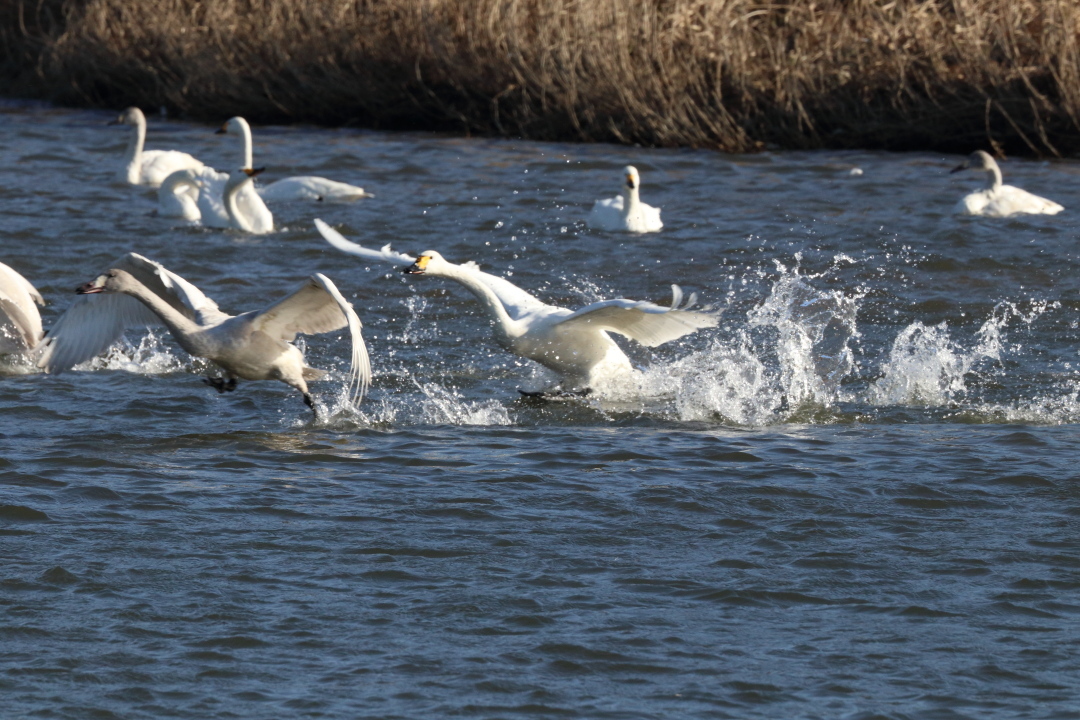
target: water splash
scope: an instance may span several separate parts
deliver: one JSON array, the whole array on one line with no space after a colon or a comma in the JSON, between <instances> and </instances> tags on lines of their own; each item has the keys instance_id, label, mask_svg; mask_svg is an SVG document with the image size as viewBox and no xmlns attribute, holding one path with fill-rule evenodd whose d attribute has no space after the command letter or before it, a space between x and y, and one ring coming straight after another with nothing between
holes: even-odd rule
<instances>
[{"instance_id":1,"label":"water splash","mask_svg":"<svg viewBox=\"0 0 1080 720\"><path fill-rule=\"evenodd\" d=\"M76 371L122 370L138 374L153 375L178 371L188 366L189 357L182 360L164 343L164 334L160 337L155 332L151 331L140 338L138 344L131 343L126 337L113 345L103 354L74 367ZM196 359L195 363L202 362Z\"/></svg>"},{"instance_id":2,"label":"water splash","mask_svg":"<svg viewBox=\"0 0 1080 720\"><path fill-rule=\"evenodd\" d=\"M817 290L806 276L784 270L765 301L748 313L749 325L726 340L715 339L708 348L671 363L654 366L646 372L643 386L653 394L670 396L674 414L681 420L716 420L747 426L760 426L781 422L807 405L828 406L836 402L840 382L856 368L849 342L858 336L856 325L857 300L839 292Z\"/></svg>"},{"instance_id":3,"label":"water splash","mask_svg":"<svg viewBox=\"0 0 1080 720\"><path fill-rule=\"evenodd\" d=\"M975 333L976 343L969 349L965 349L951 338L947 322L928 327L918 320L902 330L893 343L888 357L881 369L882 376L871 385L868 392L869 403L876 405L902 405L945 406L964 400L968 393L967 376L980 370L979 366L987 361L1001 365L1003 353L1011 351L1005 340L1005 330L1010 322L1015 320L1028 325L1049 309L1060 307L1058 303L1034 303L1028 312L1021 311L1014 302L1002 302L995 307L990 316ZM991 370L985 367L981 372L985 375Z\"/></svg>"}]
</instances>

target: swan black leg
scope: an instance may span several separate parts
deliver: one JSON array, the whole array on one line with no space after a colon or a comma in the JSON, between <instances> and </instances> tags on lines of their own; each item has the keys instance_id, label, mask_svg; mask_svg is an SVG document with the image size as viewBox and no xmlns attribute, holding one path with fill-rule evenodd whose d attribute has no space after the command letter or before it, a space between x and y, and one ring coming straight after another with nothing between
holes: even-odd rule
<instances>
[{"instance_id":1,"label":"swan black leg","mask_svg":"<svg viewBox=\"0 0 1080 720\"><path fill-rule=\"evenodd\" d=\"M227 379L229 380L219 377L210 377L206 378L203 378L203 382L218 391L219 395L225 392L230 392L236 389L237 385L237 380L234 376Z\"/></svg>"}]
</instances>

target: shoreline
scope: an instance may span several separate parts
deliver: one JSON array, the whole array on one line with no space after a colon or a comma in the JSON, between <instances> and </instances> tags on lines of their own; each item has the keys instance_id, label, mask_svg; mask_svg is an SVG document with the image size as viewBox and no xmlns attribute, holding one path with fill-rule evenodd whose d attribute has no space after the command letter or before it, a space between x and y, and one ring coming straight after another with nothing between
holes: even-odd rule
<instances>
[{"instance_id":1,"label":"shoreline","mask_svg":"<svg viewBox=\"0 0 1080 720\"><path fill-rule=\"evenodd\" d=\"M215 122L236 114L261 123L306 123L390 130L430 130L540 140L709 148L727 152L816 149L918 150L962 153L981 148L999 154L1069 157L1080 153L1080 6L1062 2L954 0L947 8L914 0L853 5L842 0L792 0L783 4L631 0L407 0L312 3L301 0L250 0L241 13L237 3L202 4L179 0L15 0L0 11L0 94L71 106L167 108L173 116Z\"/></svg>"}]
</instances>

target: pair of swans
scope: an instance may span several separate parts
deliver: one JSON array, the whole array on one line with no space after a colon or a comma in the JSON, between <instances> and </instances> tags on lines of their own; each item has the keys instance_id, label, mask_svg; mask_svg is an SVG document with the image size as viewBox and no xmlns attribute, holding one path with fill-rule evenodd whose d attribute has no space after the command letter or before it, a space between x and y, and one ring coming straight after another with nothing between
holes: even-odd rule
<instances>
[{"instance_id":1,"label":"pair of swans","mask_svg":"<svg viewBox=\"0 0 1080 720\"><path fill-rule=\"evenodd\" d=\"M45 304L43 298L33 285L15 270L0 262L0 355L11 354L26 354L36 349L43 338L42 322L37 306Z\"/></svg>"},{"instance_id":2,"label":"pair of swans","mask_svg":"<svg viewBox=\"0 0 1080 720\"><path fill-rule=\"evenodd\" d=\"M64 314L46 337L37 365L52 373L62 372L105 351L129 328L164 325L184 350L193 356L207 358L225 371L224 377L206 378L206 382L220 392L235 390L237 380L278 380L298 390L309 407L316 409L306 382L321 378L326 372L307 366L300 350L293 343L296 333L317 334L348 327L351 343L350 385L352 402L358 402L369 387L372 374L358 316L330 279L316 273L292 293L261 310L231 316L220 311L216 303L183 278L141 255L130 253L113 262L109 270L76 290L80 296Z\"/></svg>"},{"instance_id":3,"label":"pair of swans","mask_svg":"<svg viewBox=\"0 0 1080 720\"><path fill-rule=\"evenodd\" d=\"M962 163L950 172L954 173L966 170L984 171L989 174L989 183L986 188L969 194L960 200L954 209L954 213L992 217L1007 217L1017 214L1056 214L1065 209L1060 204L1038 196L1014 186L1004 185L1000 169L995 161L987 152L979 150L973 153Z\"/></svg>"},{"instance_id":4,"label":"pair of swans","mask_svg":"<svg viewBox=\"0 0 1080 720\"><path fill-rule=\"evenodd\" d=\"M177 171L169 175L158 189L159 215L167 217L179 217L190 222L197 222L208 227L229 228L253 234L262 234L274 231L273 216L254 188L252 179L262 172L263 168L243 168L232 174L219 173L207 166L199 170L187 169Z\"/></svg>"},{"instance_id":5,"label":"pair of swans","mask_svg":"<svg viewBox=\"0 0 1080 720\"><path fill-rule=\"evenodd\" d=\"M636 167L628 166L623 169L623 181L621 185L619 195L613 198L596 201L586 222L589 226L598 229L610 231L625 231L637 233L657 232L664 226L660 219L660 209L642 203L639 196L640 186L640 177Z\"/></svg>"},{"instance_id":6,"label":"pair of swans","mask_svg":"<svg viewBox=\"0 0 1080 720\"><path fill-rule=\"evenodd\" d=\"M634 372L629 359L608 334L615 332L649 347L661 345L703 328L716 327L719 313L689 310L697 300L693 294L682 304L683 292L673 284L673 301L670 307L662 307L649 302L619 299L596 302L575 311L547 304L504 279L481 271L475 263L455 264L447 261L436 251L426 251L416 258L393 251L387 245L380 251L370 250L350 241L320 219L315 224L320 233L337 250L366 259L406 266L406 274L444 277L458 282L478 299L492 321L495 341L504 349L542 365L560 375L560 393L582 394L617 377L624 377Z\"/></svg>"}]
</instances>

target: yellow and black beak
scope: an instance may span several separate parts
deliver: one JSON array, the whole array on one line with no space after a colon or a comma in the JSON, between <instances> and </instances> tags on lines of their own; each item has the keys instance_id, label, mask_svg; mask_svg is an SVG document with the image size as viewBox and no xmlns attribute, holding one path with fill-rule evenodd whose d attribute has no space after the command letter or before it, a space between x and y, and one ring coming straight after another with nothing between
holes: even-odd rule
<instances>
[{"instance_id":1,"label":"yellow and black beak","mask_svg":"<svg viewBox=\"0 0 1080 720\"><path fill-rule=\"evenodd\" d=\"M215 131L215 134L226 134L227 132L227 123L223 125L220 128Z\"/></svg>"},{"instance_id":2,"label":"yellow and black beak","mask_svg":"<svg viewBox=\"0 0 1080 720\"><path fill-rule=\"evenodd\" d=\"M260 174L265 171L266 167L262 167L258 168L245 168L241 170L250 177L254 177Z\"/></svg>"},{"instance_id":3,"label":"yellow and black beak","mask_svg":"<svg viewBox=\"0 0 1080 720\"><path fill-rule=\"evenodd\" d=\"M636 185L635 178L633 174L628 173L626 176L627 187L631 190L635 189Z\"/></svg>"},{"instance_id":4,"label":"yellow and black beak","mask_svg":"<svg viewBox=\"0 0 1080 720\"><path fill-rule=\"evenodd\" d=\"M103 287L108 276L103 274L91 281L84 284L75 289L76 294L84 295L87 294L96 294L104 292L104 288Z\"/></svg>"},{"instance_id":5,"label":"yellow and black beak","mask_svg":"<svg viewBox=\"0 0 1080 720\"><path fill-rule=\"evenodd\" d=\"M413 264L403 269L402 272L406 274L424 274L426 268L431 259L430 256L420 256Z\"/></svg>"}]
</instances>

